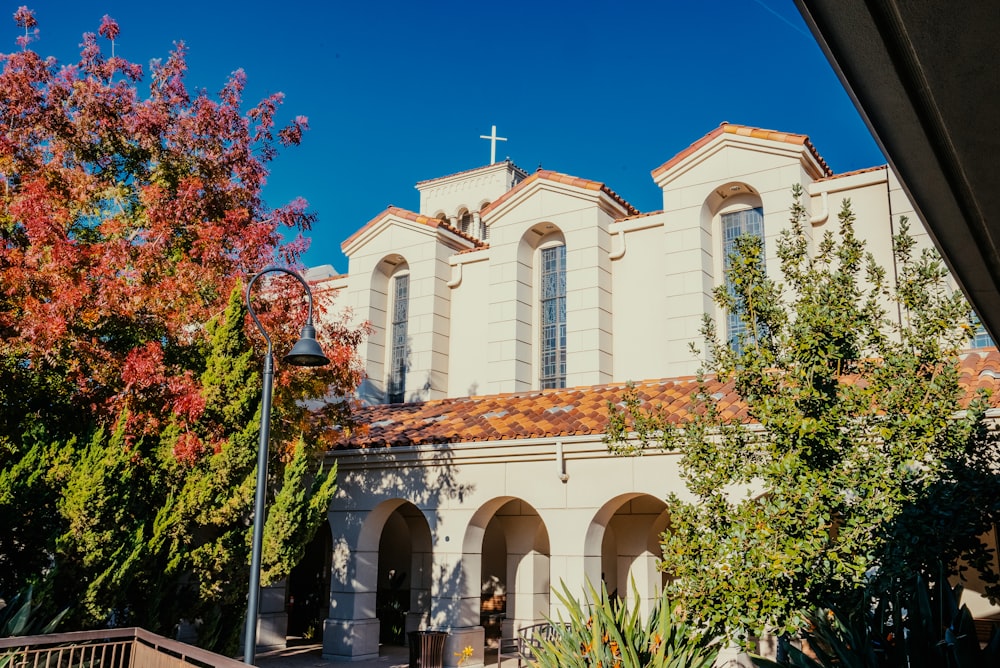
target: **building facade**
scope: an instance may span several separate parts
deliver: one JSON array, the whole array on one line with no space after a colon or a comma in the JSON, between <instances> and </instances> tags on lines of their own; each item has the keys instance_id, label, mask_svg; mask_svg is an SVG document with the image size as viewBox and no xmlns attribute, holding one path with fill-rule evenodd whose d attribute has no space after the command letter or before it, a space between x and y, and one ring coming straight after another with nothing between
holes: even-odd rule
<instances>
[{"instance_id":1,"label":"building facade","mask_svg":"<svg viewBox=\"0 0 1000 668\"><path fill-rule=\"evenodd\" d=\"M457 652L471 645L476 666L495 638L559 613L551 589L562 581L576 591L588 580L625 594L634 584L647 605L664 579L656 569L660 534L669 524L668 493L684 494L675 455L663 452L625 459L609 454L603 440L608 402L617 403L626 381L638 382L644 397L683 412L694 389L702 318L708 312L726 337L738 334L738 322L729 322L712 301L712 291L724 281L727 250L740 233L763 238L767 267L777 269L777 238L789 225L792 185L802 185L812 243L837 226L841 202L851 199L858 233L882 267L893 264L892 237L905 216L919 245L931 244L893 174L885 166L834 175L807 137L725 123L652 171L653 184L662 191L663 210L643 214L603 183L543 170L529 174L509 161L418 183L418 211L389 207L342 243L349 271L317 282L374 329L362 351L368 377L360 391L367 430L348 435L328 457L339 465L339 493L330 510L329 609L324 612L324 656L360 660L377 655L380 642L398 641L406 631L431 627L449 631L444 664L455 665ZM994 383L995 352L967 354L965 384Z\"/></svg>"}]
</instances>

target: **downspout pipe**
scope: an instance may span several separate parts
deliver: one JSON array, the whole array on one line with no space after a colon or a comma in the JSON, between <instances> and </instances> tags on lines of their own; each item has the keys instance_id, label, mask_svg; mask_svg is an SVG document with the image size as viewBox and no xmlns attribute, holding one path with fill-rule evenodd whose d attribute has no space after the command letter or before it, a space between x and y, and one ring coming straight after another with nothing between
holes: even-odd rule
<instances>
[{"instance_id":1,"label":"downspout pipe","mask_svg":"<svg viewBox=\"0 0 1000 668\"><path fill-rule=\"evenodd\" d=\"M816 215L810 217L809 221L811 225L816 226L824 223L828 220L829 216L828 196L829 194L826 190L821 193L822 197L822 211Z\"/></svg>"},{"instance_id":2,"label":"downspout pipe","mask_svg":"<svg viewBox=\"0 0 1000 668\"><path fill-rule=\"evenodd\" d=\"M620 240L619 246L617 250L609 252L609 260L615 261L621 259L625 254L627 250L625 236L625 231L622 227L617 230L617 235Z\"/></svg>"}]
</instances>

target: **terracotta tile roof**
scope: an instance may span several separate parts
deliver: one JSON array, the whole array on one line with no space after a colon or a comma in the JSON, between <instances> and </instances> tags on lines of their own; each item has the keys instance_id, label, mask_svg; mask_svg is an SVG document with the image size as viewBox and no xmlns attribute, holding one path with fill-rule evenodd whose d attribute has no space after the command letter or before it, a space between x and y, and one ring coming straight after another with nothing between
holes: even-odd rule
<instances>
[{"instance_id":1,"label":"terracotta tile roof","mask_svg":"<svg viewBox=\"0 0 1000 668\"><path fill-rule=\"evenodd\" d=\"M866 168L859 169L841 173L833 174L816 180L816 182L835 180L841 178L866 173L887 170L887 165L879 165Z\"/></svg>"},{"instance_id":2,"label":"terracotta tile roof","mask_svg":"<svg viewBox=\"0 0 1000 668\"><path fill-rule=\"evenodd\" d=\"M313 280L307 281L314 287L322 289L325 283L348 278L350 274L344 273L340 274L336 274Z\"/></svg>"},{"instance_id":3,"label":"terracotta tile roof","mask_svg":"<svg viewBox=\"0 0 1000 668\"><path fill-rule=\"evenodd\" d=\"M546 180L570 185L589 190L602 191L624 207L630 215L640 214L639 210L634 207L603 183L576 177L549 170L538 170L522 181L516 186L504 194L482 210L481 215L484 215L512 197L518 192L537 180Z\"/></svg>"},{"instance_id":4,"label":"terracotta tile roof","mask_svg":"<svg viewBox=\"0 0 1000 668\"><path fill-rule=\"evenodd\" d=\"M661 210L650 212L644 213L640 213L632 215L619 218L616 219L615 222L621 222L636 219L647 217L655 215L661 214L665 211L661 209Z\"/></svg>"},{"instance_id":5,"label":"terracotta tile roof","mask_svg":"<svg viewBox=\"0 0 1000 668\"><path fill-rule=\"evenodd\" d=\"M482 244L479 240L453 227L445 221L390 205L385 210L373 218L340 244L342 249L346 248L349 244L367 230L375 225L386 217L391 215L435 228L441 227L477 245Z\"/></svg>"},{"instance_id":6,"label":"terracotta tile roof","mask_svg":"<svg viewBox=\"0 0 1000 668\"><path fill-rule=\"evenodd\" d=\"M474 244L474 247L466 250L478 250L487 245L486 243L467 233L453 226L448 222L439 220L439 223L437 227L445 229L462 238Z\"/></svg>"},{"instance_id":7,"label":"terracotta tile roof","mask_svg":"<svg viewBox=\"0 0 1000 668\"><path fill-rule=\"evenodd\" d=\"M607 402L621 402L624 383L575 388L436 400L422 403L371 406L360 410L356 418L370 426L367 434L346 439L338 447L355 447L491 441L523 438L552 437L603 433L607 422ZM685 414L690 395L697 390L697 381L693 378L637 383L635 387L645 401L661 402L678 421ZM731 389L716 385L713 390L731 395Z\"/></svg>"},{"instance_id":8,"label":"terracotta tile roof","mask_svg":"<svg viewBox=\"0 0 1000 668\"><path fill-rule=\"evenodd\" d=\"M981 389L992 390L991 402L992 406L1000 405L1000 362L1000 355L995 348L985 348L964 352L961 357L959 366L960 382L970 397Z\"/></svg>"},{"instance_id":9,"label":"terracotta tile roof","mask_svg":"<svg viewBox=\"0 0 1000 668\"><path fill-rule=\"evenodd\" d=\"M460 171L455 173L416 182L416 187L429 183L458 176L466 175L493 167L498 164L509 164L512 168L521 173L527 175L527 171L519 167L508 158L500 163L495 163L466 170Z\"/></svg>"},{"instance_id":10,"label":"terracotta tile roof","mask_svg":"<svg viewBox=\"0 0 1000 668\"><path fill-rule=\"evenodd\" d=\"M698 140L666 162L652 171L652 176L655 180L659 175L667 171L723 134L731 134L788 143L805 146L815 158L823 171L828 176L832 175L832 171L806 135L787 133L723 122L719 127Z\"/></svg>"},{"instance_id":11,"label":"terracotta tile roof","mask_svg":"<svg viewBox=\"0 0 1000 668\"><path fill-rule=\"evenodd\" d=\"M367 429L342 440L336 448L375 447L511 440L521 438L554 438L588 434L601 435L606 428L608 402L619 403L626 385L620 383L585 387L436 400L420 403L369 406L359 410L356 417ZM694 407L694 396L700 386L694 377L645 381L634 384L641 400L649 405L661 405L670 420L679 424ZM1000 353L992 349L964 352L959 359L960 383L968 400L981 388L1000 389ZM708 379L707 389L717 400L724 416L750 423L746 407L734 393L732 385ZM993 396L993 406L1000 405L1000 396ZM844 382L857 382L846 377Z\"/></svg>"}]
</instances>

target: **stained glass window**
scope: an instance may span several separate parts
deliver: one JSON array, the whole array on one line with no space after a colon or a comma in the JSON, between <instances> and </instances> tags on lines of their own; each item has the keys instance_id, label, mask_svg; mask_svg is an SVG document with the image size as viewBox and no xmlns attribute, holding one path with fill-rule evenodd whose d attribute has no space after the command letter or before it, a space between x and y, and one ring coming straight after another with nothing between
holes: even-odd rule
<instances>
[{"instance_id":1,"label":"stained glass window","mask_svg":"<svg viewBox=\"0 0 1000 668\"><path fill-rule=\"evenodd\" d=\"M393 294L391 336L390 344L391 348L389 379L387 390L387 397L388 403L402 403L405 399L405 382L407 359L408 285L409 274L400 274L393 279Z\"/></svg>"},{"instance_id":2,"label":"stained glass window","mask_svg":"<svg viewBox=\"0 0 1000 668\"><path fill-rule=\"evenodd\" d=\"M541 359L540 385L542 389L566 387L566 246L560 245L542 249L540 278L541 284L540 296L541 318Z\"/></svg>"},{"instance_id":3,"label":"stained glass window","mask_svg":"<svg viewBox=\"0 0 1000 668\"><path fill-rule=\"evenodd\" d=\"M726 288L732 295L733 289L728 273L731 262L731 255L736 251L736 241L739 237L749 235L758 237L763 241L764 233L762 208L753 208L722 214L721 218L722 226L724 267L726 274ZM727 331L727 340L732 350L738 354L741 352L741 341L747 341L748 333L740 311L728 312L726 317Z\"/></svg>"}]
</instances>

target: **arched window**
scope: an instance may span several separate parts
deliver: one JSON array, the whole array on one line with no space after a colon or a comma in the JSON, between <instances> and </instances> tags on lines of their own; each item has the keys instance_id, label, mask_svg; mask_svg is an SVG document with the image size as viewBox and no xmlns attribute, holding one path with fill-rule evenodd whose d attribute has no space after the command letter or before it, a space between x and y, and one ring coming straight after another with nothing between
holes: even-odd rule
<instances>
[{"instance_id":1,"label":"arched window","mask_svg":"<svg viewBox=\"0 0 1000 668\"><path fill-rule=\"evenodd\" d=\"M400 403L405 401L405 387L407 360L407 337L408 321L409 273L397 273L392 280L391 292L392 300L391 312L392 316L390 328L390 360L386 391L388 403Z\"/></svg>"},{"instance_id":2,"label":"arched window","mask_svg":"<svg viewBox=\"0 0 1000 668\"><path fill-rule=\"evenodd\" d=\"M731 256L737 251L736 244L737 239L743 236L755 236L763 242L764 238L763 215L761 207L755 207L726 212L721 214L721 226L723 241L723 261L726 289L730 294L734 294L734 288L729 275L729 270L732 262ZM748 332L743 319L743 314L738 310L727 313L726 320L727 327L726 335L730 348L737 354L741 352L742 342L751 341L754 333Z\"/></svg>"},{"instance_id":3,"label":"arched window","mask_svg":"<svg viewBox=\"0 0 1000 668\"><path fill-rule=\"evenodd\" d=\"M540 385L541 389L554 388L564 388L566 384L566 245L561 244L540 248L540 293L539 297L540 313Z\"/></svg>"},{"instance_id":4,"label":"arched window","mask_svg":"<svg viewBox=\"0 0 1000 668\"><path fill-rule=\"evenodd\" d=\"M459 220L461 232L468 234L470 234L474 218L472 213L467 210L463 210Z\"/></svg>"},{"instance_id":5,"label":"arched window","mask_svg":"<svg viewBox=\"0 0 1000 668\"><path fill-rule=\"evenodd\" d=\"M489 229L484 221L480 218L479 240L488 241L489 237ZM480 211L481 211L489 206L490 202L487 201L480 205Z\"/></svg>"}]
</instances>

